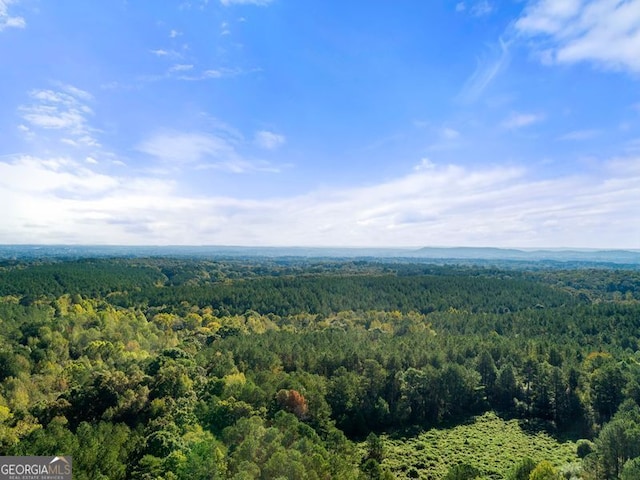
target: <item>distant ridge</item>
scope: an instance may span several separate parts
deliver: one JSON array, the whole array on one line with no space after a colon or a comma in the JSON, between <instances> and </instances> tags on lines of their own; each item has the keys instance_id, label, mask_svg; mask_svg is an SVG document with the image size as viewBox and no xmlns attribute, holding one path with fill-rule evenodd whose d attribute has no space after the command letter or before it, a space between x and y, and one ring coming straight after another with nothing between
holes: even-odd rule
<instances>
[{"instance_id":1,"label":"distant ridge","mask_svg":"<svg viewBox=\"0 0 640 480\"><path fill-rule=\"evenodd\" d=\"M468 263L495 264L503 262L519 262L530 263L551 262L561 263L576 262L586 264L603 264L640 266L640 250L613 249L609 250L573 249L526 249L483 247L425 247L421 248L293 247L194 246L115 246L83 245L0 245L0 260L41 259L71 259L117 257L137 258L142 257L194 257L198 258L253 257L282 258L286 257L338 259L402 259L424 262L431 260L437 263Z\"/></svg>"},{"instance_id":2,"label":"distant ridge","mask_svg":"<svg viewBox=\"0 0 640 480\"><path fill-rule=\"evenodd\" d=\"M508 249L489 247L425 247L418 250L420 256L426 258L477 259L536 261L546 260L564 262L571 261L594 262L629 263L640 263L640 250L624 250L620 249L606 250L556 249L542 249L530 250Z\"/></svg>"}]
</instances>

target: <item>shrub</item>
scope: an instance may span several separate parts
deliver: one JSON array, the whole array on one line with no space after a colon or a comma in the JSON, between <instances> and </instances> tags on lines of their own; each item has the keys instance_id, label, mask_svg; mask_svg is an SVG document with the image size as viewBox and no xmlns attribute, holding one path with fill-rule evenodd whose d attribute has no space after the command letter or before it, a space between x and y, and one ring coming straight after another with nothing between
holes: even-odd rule
<instances>
[{"instance_id":1,"label":"shrub","mask_svg":"<svg viewBox=\"0 0 640 480\"><path fill-rule=\"evenodd\" d=\"M576 451L579 458L584 458L588 455L594 451L594 443L586 439L582 439L577 441L576 447Z\"/></svg>"}]
</instances>

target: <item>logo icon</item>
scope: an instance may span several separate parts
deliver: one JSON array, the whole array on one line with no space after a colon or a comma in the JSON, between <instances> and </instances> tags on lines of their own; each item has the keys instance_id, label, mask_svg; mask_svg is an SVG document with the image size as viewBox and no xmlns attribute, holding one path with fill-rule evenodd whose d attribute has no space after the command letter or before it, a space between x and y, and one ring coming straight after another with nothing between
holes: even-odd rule
<instances>
[{"instance_id":1,"label":"logo icon","mask_svg":"<svg viewBox=\"0 0 640 480\"><path fill-rule=\"evenodd\" d=\"M6 457L0 457L0 480L72 480L72 457L68 456L56 456L52 457L38 456L10 456Z\"/></svg>"}]
</instances>

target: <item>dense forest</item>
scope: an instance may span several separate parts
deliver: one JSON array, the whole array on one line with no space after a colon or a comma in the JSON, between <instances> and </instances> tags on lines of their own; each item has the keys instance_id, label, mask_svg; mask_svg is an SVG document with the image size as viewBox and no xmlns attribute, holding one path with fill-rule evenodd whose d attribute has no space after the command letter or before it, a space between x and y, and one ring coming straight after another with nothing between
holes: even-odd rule
<instances>
[{"instance_id":1,"label":"dense forest","mask_svg":"<svg viewBox=\"0 0 640 480\"><path fill-rule=\"evenodd\" d=\"M504 268L467 265L438 265L384 260L277 258L117 258L64 260L7 260L0 263L0 455L72 455L76 479L380 479L409 478L459 480L640 479L640 270L604 268Z\"/></svg>"}]
</instances>

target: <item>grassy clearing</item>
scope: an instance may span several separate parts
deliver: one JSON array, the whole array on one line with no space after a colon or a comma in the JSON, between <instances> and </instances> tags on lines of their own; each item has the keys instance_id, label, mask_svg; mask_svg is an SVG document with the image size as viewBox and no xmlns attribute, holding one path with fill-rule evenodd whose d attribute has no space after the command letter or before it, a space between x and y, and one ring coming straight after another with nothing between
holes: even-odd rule
<instances>
[{"instance_id":1,"label":"grassy clearing","mask_svg":"<svg viewBox=\"0 0 640 480\"><path fill-rule=\"evenodd\" d=\"M529 457L537 462L545 459L559 467L568 463L577 462L575 442L560 442L544 432L530 433L522 429L517 420L503 420L493 413L487 413L478 417L471 423L448 429L431 429L413 438L395 439L384 436L386 458L382 464L390 469L396 478L403 479L415 478L427 480L439 480L445 476L450 466L460 463L467 463L481 470L485 477L496 480L505 478L507 474L520 459Z\"/></svg>"}]
</instances>

